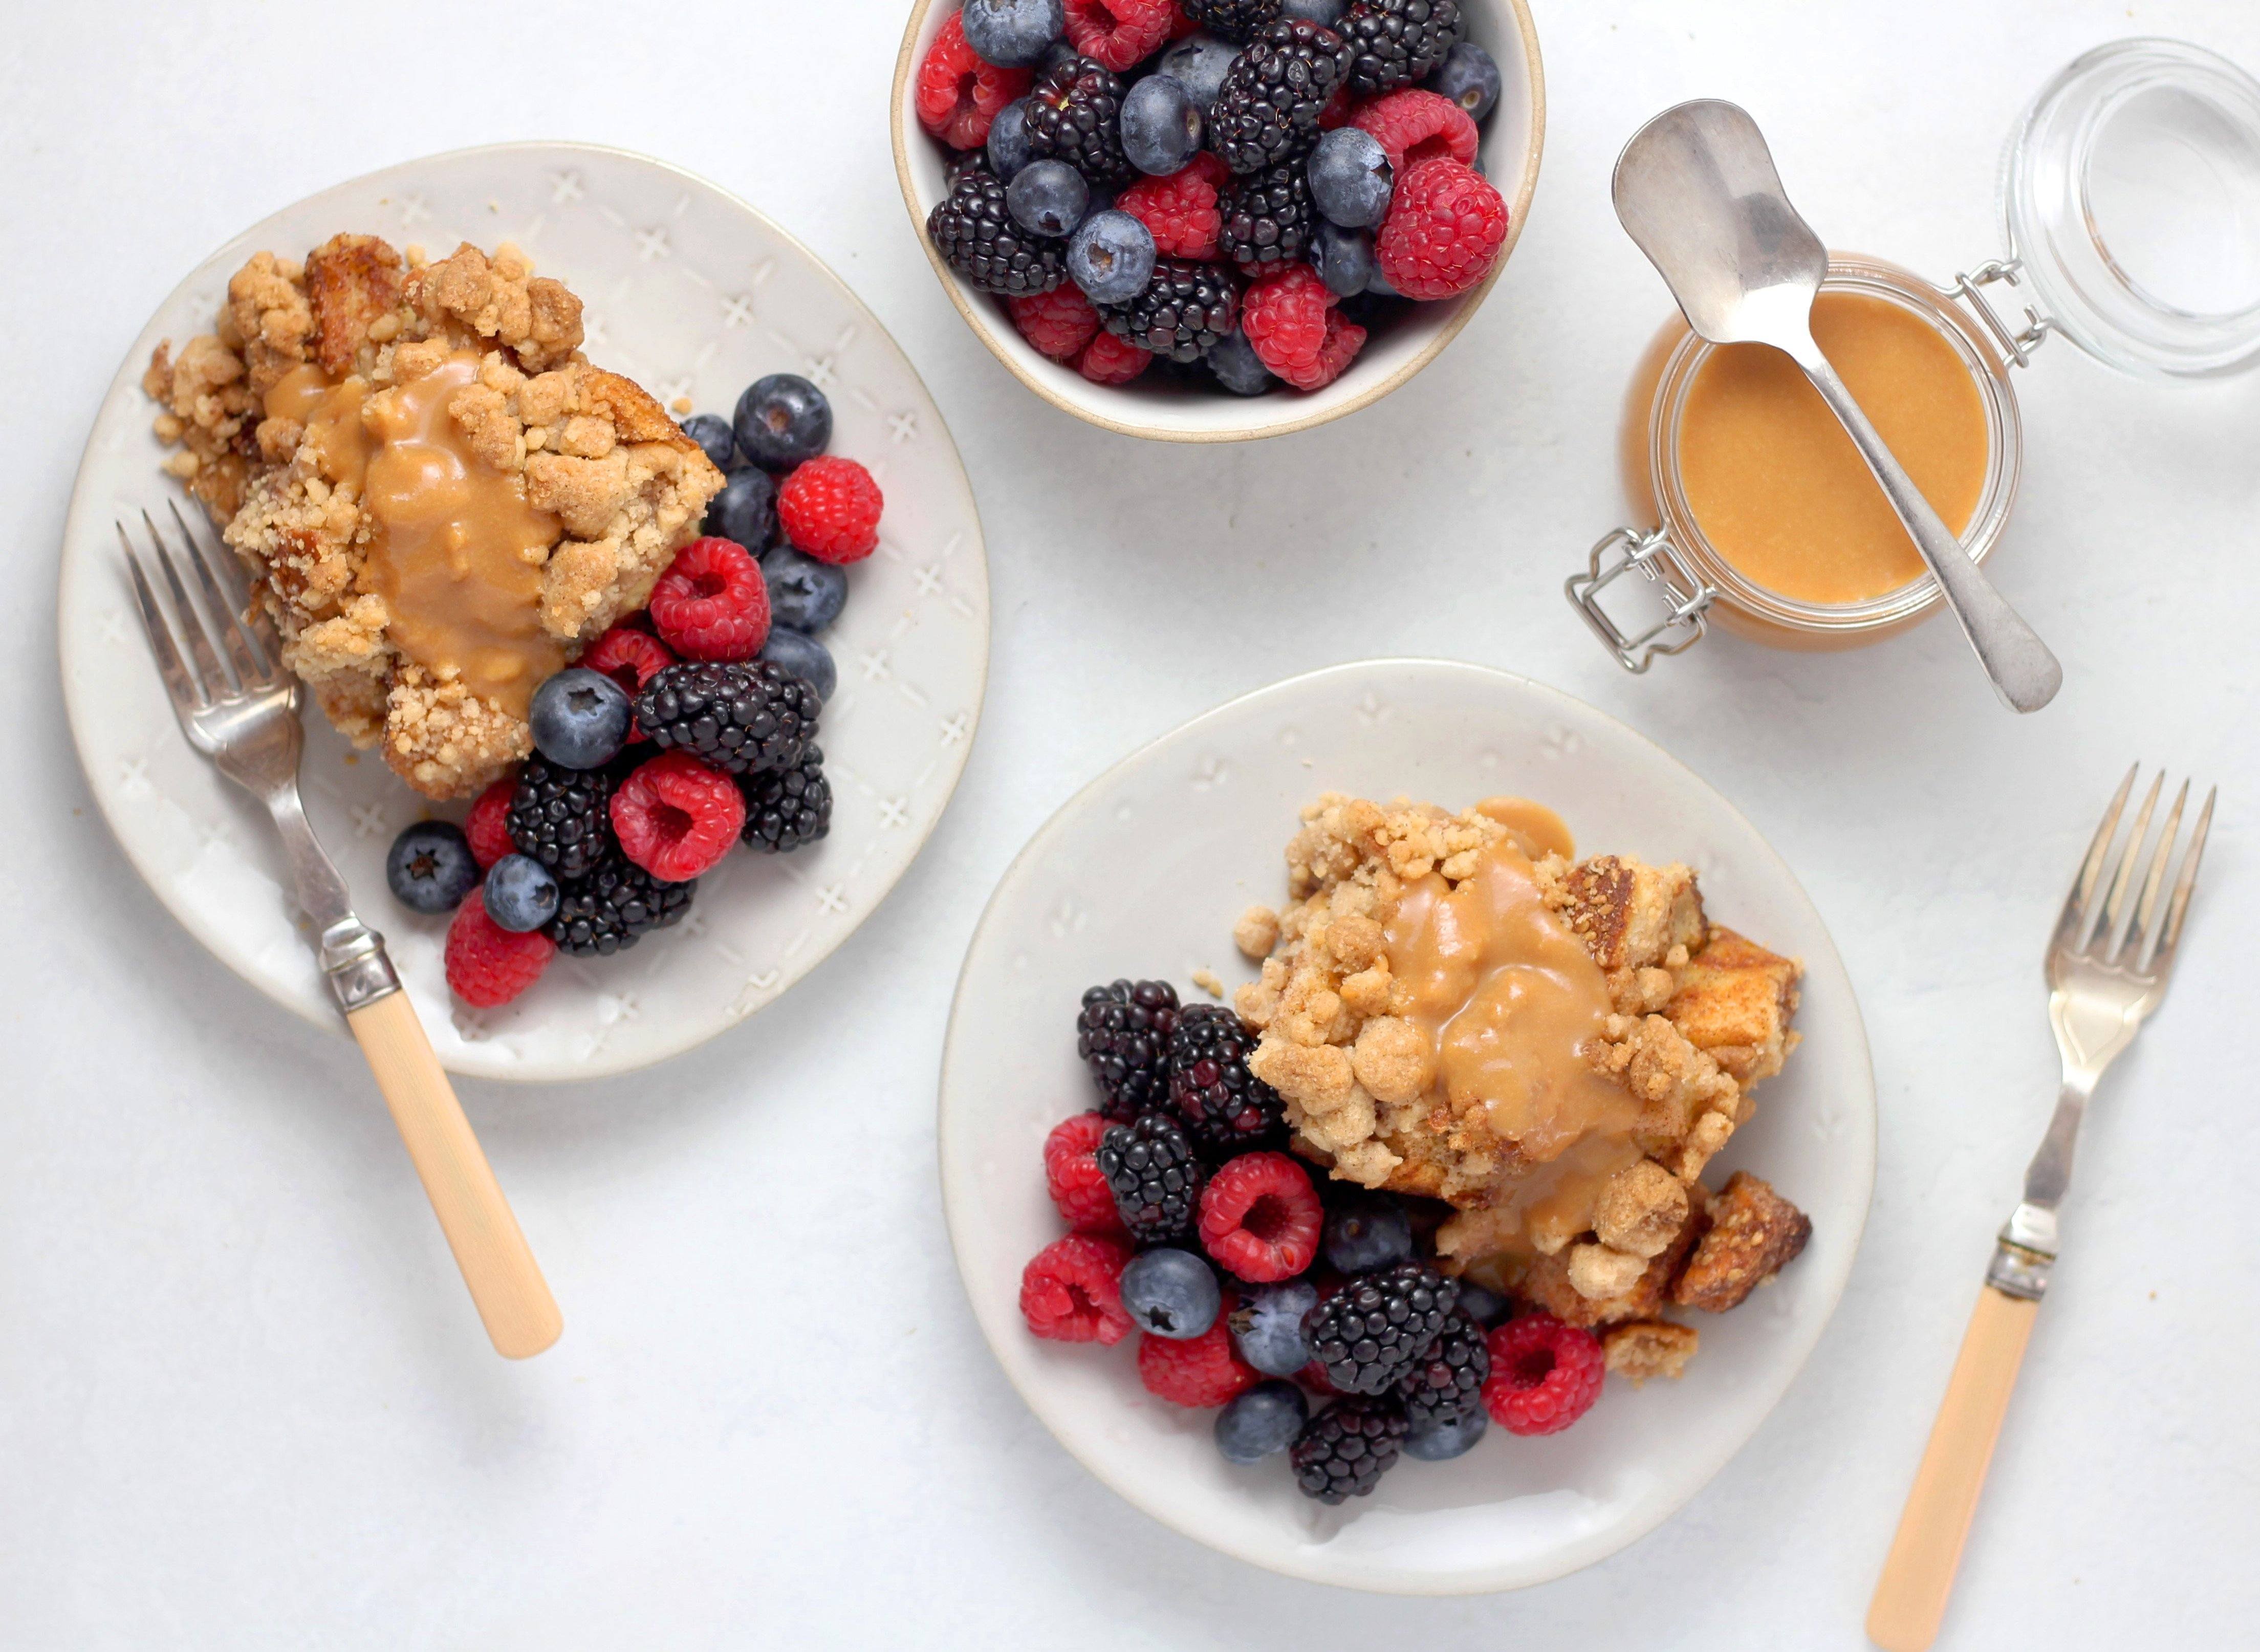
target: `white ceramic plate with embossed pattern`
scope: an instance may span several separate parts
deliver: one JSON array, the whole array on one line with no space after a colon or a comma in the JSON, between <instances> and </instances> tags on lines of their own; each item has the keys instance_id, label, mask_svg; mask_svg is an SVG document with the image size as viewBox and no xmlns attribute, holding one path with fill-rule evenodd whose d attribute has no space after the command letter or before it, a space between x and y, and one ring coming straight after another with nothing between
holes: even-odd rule
<instances>
[{"instance_id":1,"label":"white ceramic plate with embossed pattern","mask_svg":"<svg viewBox=\"0 0 2260 1652\"><path fill-rule=\"evenodd\" d=\"M136 341L100 410L78 474L61 552L59 647L69 721L92 790L127 856L159 897L223 964L317 1025L341 1029L282 882L279 848L261 810L191 751L175 726L134 617L112 524L172 494L139 380L154 344L211 330L230 273L261 247L297 256L343 229L444 250L512 240L584 300L589 355L654 392L726 415L743 385L768 371L798 371L826 389L836 414L833 449L869 465L887 498L877 553L853 570L847 612L825 639L840 669L820 737L837 802L830 836L790 858L734 855L703 880L691 917L615 959L558 959L533 990L502 1010L476 1012L450 998L441 967L444 922L408 913L389 896L383 859L395 833L429 812L461 819L462 805L433 809L310 711L302 783L310 814L368 921L382 929L443 1062L455 1072L519 1081L593 1077L632 1069L687 1049L763 1008L839 945L883 899L936 823L962 772L982 705L988 647L988 576L976 504L953 440L912 365L873 316L814 255L754 209L709 182L648 158L590 146L532 142L464 151L415 161L324 191L263 221L217 251L170 295Z\"/></svg>"},{"instance_id":2,"label":"white ceramic plate with embossed pattern","mask_svg":"<svg viewBox=\"0 0 2260 1652\"><path fill-rule=\"evenodd\" d=\"M1863 1027L1849 982L1817 911L1750 822L1695 775L1627 726L1557 691L1488 668L1439 662L1377 660L1300 676L1217 708L1134 754L1075 796L1029 842L1002 880L969 947L941 1070L939 1155L948 1229L977 1320L1009 1377L1058 1440L1100 1479L1155 1519L1226 1554L1299 1578L1383 1592L1444 1594L1519 1588L1551 1579L1608 1556L1673 1514L1753 1434L1806 1362L1842 1293L1867 1213L1877 1153L1874 1089ZM1093 1103L1071 1032L1082 988L1126 975L1187 980L1205 966L1234 984L1252 974L1230 942L1232 921L1249 902L1284 899L1283 849L1302 805L1326 790L1468 805L1488 795L1526 794L1557 809L1586 853L1615 848L1696 868L1713 917L1805 962L1799 1048L1717 1163L1713 1181L1737 1168L1765 1176L1812 1215L1813 1241L1776 1283L1734 1313L1699 1318L1704 1345L1684 1378L1637 1389L1613 1380L1586 1419L1560 1436L1523 1441L1497 1429L1455 1462L1401 1462L1370 1498L1329 1510L1297 1494L1282 1460L1235 1470L1213 1449L1211 1412L1184 1412L1143 1392L1128 1342L1112 1349L1039 1341L1026 1330L1016 1301L1024 1262L1062 1230L1045 1191L1040 1146L1055 1121Z\"/></svg>"}]
</instances>

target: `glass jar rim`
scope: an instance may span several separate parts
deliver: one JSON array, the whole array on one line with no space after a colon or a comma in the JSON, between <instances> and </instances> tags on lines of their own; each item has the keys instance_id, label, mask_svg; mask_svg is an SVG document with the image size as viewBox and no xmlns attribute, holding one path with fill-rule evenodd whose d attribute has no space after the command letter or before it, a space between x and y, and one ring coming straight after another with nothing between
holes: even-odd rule
<instances>
[{"instance_id":1,"label":"glass jar rim","mask_svg":"<svg viewBox=\"0 0 2260 1652\"><path fill-rule=\"evenodd\" d=\"M1705 535L1686 496L1678 454L1682 413L1698 372L1717 347L1690 331L1674 347L1663 367L1650 404L1648 434L1649 476L1668 554L1684 575L1749 615L1789 630L1820 635L1842 635L1901 625L1927 613L1942 601L1935 577L1927 571L1894 590L1851 604L1806 603L1759 584L1729 561ZM1934 327L1956 350L1978 386L1986 421L1987 468L1977 508L1961 538L1972 560L1982 563L1999 541L2013 505L2021 470L2021 425L2006 361L1985 331L1944 292L1899 266L1863 255L1833 251L1821 291L1861 293L1896 304Z\"/></svg>"}]
</instances>

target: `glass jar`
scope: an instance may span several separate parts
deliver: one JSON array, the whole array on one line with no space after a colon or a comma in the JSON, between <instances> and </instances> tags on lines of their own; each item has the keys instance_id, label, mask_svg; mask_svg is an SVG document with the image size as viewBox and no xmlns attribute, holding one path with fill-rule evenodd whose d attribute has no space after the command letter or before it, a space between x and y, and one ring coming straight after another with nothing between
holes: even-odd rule
<instances>
[{"instance_id":1,"label":"glass jar","mask_svg":"<svg viewBox=\"0 0 2260 1652\"><path fill-rule=\"evenodd\" d=\"M2177 41L2134 39L2103 46L2076 60L2048 83L2025 111L2003 165L2002 212L2008 254L1937 288L1900 267L1858 254L1833 254L1822 291L1858 293L1895 304L1931 326L1968 368L1985 413L1989 454L1979 500L1960 538L1970 557L1983 562L2006 529L2021 468L2021 427L2010 374L2052 333L2122 372L2167 379L2218 377L2260 364L2260 82L2216 55ZM1715 549L1689 506L1680 466L1681 415L1699 370L1715 349L1675 315L1643 355L1630 388L1620 440L1627 499L1650 528L1620 527L1601 540L1564 588L1572 605L1625 669L1634 673L1700 640L1712 622L1770 646L1815 651L1863 646L1917 625L1942 605L1930 573L1873 599L1842 604L1805 603L1756 583ZM1603 592L1628 573L1650 593L1648 615L1627 624L1602 603ZM1993 304L1995 286L2017 293L2023 313L2011 321Z\"/></svg>"}]
</instances>

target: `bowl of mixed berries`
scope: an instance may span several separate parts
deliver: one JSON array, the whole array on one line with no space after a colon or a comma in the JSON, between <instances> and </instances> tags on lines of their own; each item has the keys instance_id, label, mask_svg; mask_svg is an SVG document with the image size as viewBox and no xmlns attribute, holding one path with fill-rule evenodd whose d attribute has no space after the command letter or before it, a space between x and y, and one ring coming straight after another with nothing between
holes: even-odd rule
<instances>
[{"instance_id":1,"label":"bowl of mixed berries","mask_svg":"<svg viewBox=\"0 0 2260 1652\"><path fill-rule=\"evenodd\" d=\"M918 0L898 57L893 121L898 180L930 261L960 313L993 354L1040 396L1091 422L1127 434L1192 441L1245 440L1310 427L1367 405L1418 373L1455 336L1492 287L1520 231L1535 183L1544 123L1541 67L1525 0Z\"/></svg>"},{"instance_id":2,"label":"bowl of mixed berries","mask_svg":"<svg viewBox=\"0 0 2260 1652\"><path fill-rule=\"evenodd\" d=\"M1140 1386L1159 1401L1209 1414L1215 1448L1225 1462L1249 1474L1284 1474L1305 1497L1328 1506L1370 1495L1403 1459L1442 1463L1466 1455L1491 1427L1524 1438L1557 1434L1583 1419L1603 1389L1605 1353L1595 1334L1439 1266L1434 1238L1449 1207L1334 1181L1292 1151L1283 1100L1247 1066L1259 1035L1225 1005L1181 1002L1167 982L1122 980L1088 990L1076 1016L1076 1045L1095 1083L1092 1106L1055 1125L1043 1144L1041 1176L1064 1231L1028 1261L1020 1277L1019 1312L1033 1337L1132 1354Z\"/></svg>"},{"instance_id":3,"label":"bowl of mixed berries","mask_svg":"<svg viewBox=\"0 0 2260 1652\"><path fill-rule=\"evenodd\" d=\"M695 540L682 548L654 583L646 604L593 640L573 664L535 686L527 712L533 751L476 798L462 824L428 819L404 828L387 856L388 882L396 900L413 912L449 917L444 958L450 990L473 1009L497 1008L531 989L556 955L610 959L687 916L701 878L735 849L783 855L824 839L830 827L833 797L818 740L819 714L837 683L836 666L820 638L848 602L851 568L875 550L883 497L861 462L827 453L833 421L828 400L807 378L775 373L748 386L729 418L694 414L682 426L726 476Z\"/></svg>"}]
</instances>

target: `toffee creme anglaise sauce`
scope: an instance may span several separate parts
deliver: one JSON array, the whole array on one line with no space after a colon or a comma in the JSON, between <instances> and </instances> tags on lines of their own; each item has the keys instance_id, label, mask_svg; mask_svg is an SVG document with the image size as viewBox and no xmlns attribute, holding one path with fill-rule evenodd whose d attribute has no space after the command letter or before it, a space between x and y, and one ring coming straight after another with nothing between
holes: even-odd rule
<instances>
[{"instance_id":1,"label":"toffee creme anglaise sauce","mask_svg":"<svg viewBox=\"0 0 2260 1652\"><path fill-rule=\"evenodd\" d=\"M563 649L540 626L541 569L560 530L556 518L527 504L521 479L496 469L476 454L447 409L457 392L476 382L481 356L465 349L450 354L422 376L376 392L357 375L333 383L311 363L293 368L266 394L265 413L300 423L326 479L354 487L374 529L364 579L390 610L389 638L404 656L442 677L454 676L475 692L519 716L524 716L534 686L565 665Z\"/></svg>"},{"instance_id":2,"label":"toffee creme anglaise sauce","mask_svg":"<svg viewBox=\"0 0 2260 1652\"><path fill-rule=\"evenodd\" d=\"M1498 1132L1513 1141L1520 1154L1495 1202L1505 1258L1552 1250L1591 1227L1594 1202L1607 1178L1641 1156L1630 1138L1640 1106L1623 1084L1594 1070L1586 1051L1601 1037L1612 1007L1606 981L1583 943L1541 898L1533 862L1550 852L1574 856L1572 838L1557 815L1528 800L1496 797L1477 808L1510 828L1510 837L1484 852L1477 870L1454 887L1435 872L1408 885L1384 931L1384 947L1405 1016L1427 1037L1434 1057L1434 1093L1461 1104L1480 1100Z\"/></svg>"}]
</instances>

